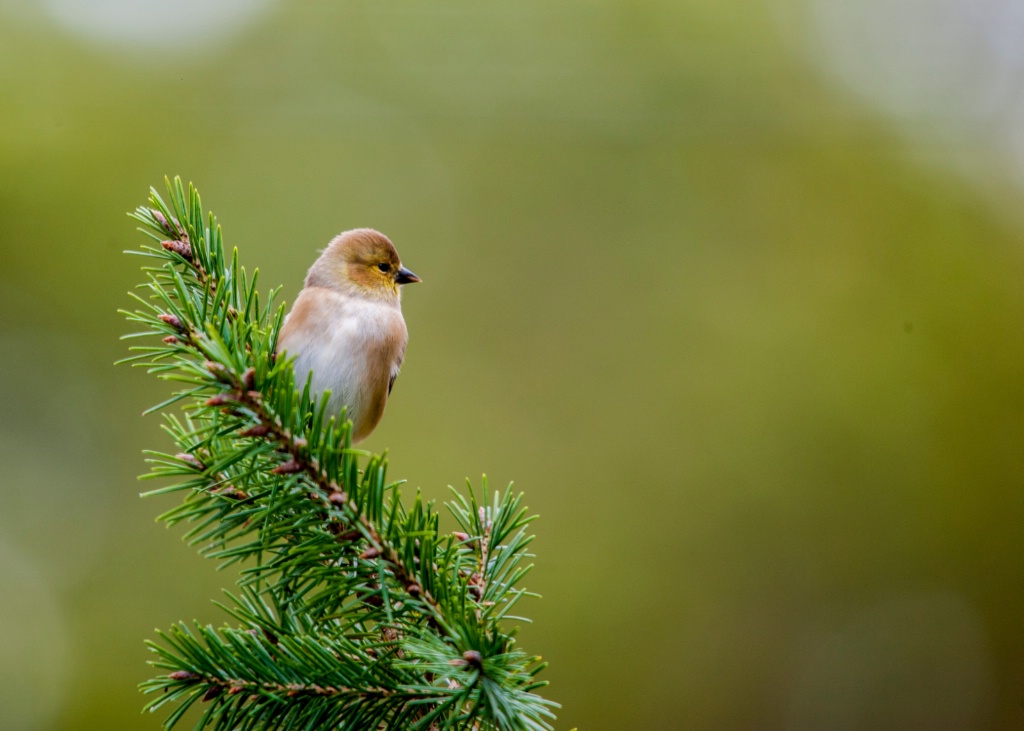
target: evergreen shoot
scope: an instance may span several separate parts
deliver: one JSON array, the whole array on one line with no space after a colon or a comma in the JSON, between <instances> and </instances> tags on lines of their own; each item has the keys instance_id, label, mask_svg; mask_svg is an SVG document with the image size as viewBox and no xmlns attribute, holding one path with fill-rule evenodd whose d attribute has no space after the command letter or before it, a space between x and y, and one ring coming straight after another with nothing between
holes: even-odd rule
<instances>
[{"instance_id":1,"label":"evergreen shoot","mask_svg":"<svg viewBox=\"0 0 1024 731\"><path fill-rule=\"evenodd\" d=\"M386 457L351 448L351 423L326 414L326 399L295 381L291 361L274 353L285 310L274 302L278 288L262 299L257 291L258 269L249 274L239 265L237 249L227 256L215 217L203 214L197 190L169 180L167 202L153 189L148 203L131 214L153 242L135 253L147 258L134 310L123 312L138 331L125 337L144 339L126 360L174 384L175 393L146 412L162 411L173 451L148 451L149 477L173 482L145 494L180 493L183 502L159 517L165 524L185 526L185 539L221 567L239 565L237 585L220 604L229 617L224 627L176 624L150 643L158 675L141 686L152 697L146 709L166 713L165 728L173 728L193 705L202 709L196 728L224 730L530 730L550 729L555 704L538 696L540 661L517 648L513 624L525 620L512 614L526 591L518 585L526 572L529 521L521 496L509 491L456 493L447 506L459 530L442 534L436 507L417 495L403 503L398 482L388 482Z\"/></svg>"}]
</instances>

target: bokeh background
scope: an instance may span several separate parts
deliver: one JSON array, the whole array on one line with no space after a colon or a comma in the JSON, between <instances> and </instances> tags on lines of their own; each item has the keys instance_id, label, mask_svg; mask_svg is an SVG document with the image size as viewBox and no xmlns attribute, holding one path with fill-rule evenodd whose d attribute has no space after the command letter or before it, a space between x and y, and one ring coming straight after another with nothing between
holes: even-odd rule
<instances>
[{"instance_id":1,"label":"bokeh background","mask_svg":"<svg viewBox=\"0 0 1024 731\"><path fill-rule=\"evenodd\" d=\"M11 731L159 728L134 687L149 674L143 639L178 620L224 621L211 602L230 581L152 519L172 502L138 498L143 449L167 447L156 417L139 416L168 386L113 362L124 354L126 292L139 281L139 260L120 253L143 242L126 216L166 174L194 180L244 262L291 302L316 251L342 229L371 225L387 232L425 283L405 291L411 347L386 418L366 446L392 450L391 473L443 500L449 484L515 481L538 514L534 590L521 643L550 661L548 696L562 703L558 729L1019 729L1024 727L1024 43L1024 10L1016 0L421 0L314 2L275 0L0 0L0 726Z\"/></svg>"}]
</instances>

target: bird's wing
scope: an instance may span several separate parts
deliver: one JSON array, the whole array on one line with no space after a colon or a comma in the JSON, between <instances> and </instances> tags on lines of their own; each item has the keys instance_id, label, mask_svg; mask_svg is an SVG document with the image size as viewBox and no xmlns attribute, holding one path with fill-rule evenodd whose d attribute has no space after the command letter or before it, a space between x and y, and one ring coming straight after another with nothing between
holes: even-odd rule
<instances>
[{"instance_id":1,"label":"bird's wing","mask_svg":"<svg viewBox=\"0 0 1024 731\"><path fill-rule=\"evenodd\" d=\"M404 347L403 347L392 367L388 384L388 395L390 396L393 386L399 374L401 365L404 359Z\"/></svg>"}]
</instances>

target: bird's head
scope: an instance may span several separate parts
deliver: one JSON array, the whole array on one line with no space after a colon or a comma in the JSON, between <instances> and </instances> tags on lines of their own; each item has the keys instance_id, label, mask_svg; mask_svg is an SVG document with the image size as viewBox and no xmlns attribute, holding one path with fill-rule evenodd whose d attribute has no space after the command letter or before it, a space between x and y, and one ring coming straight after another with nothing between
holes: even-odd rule
<instances>
[{"instance_id":1,"label":"bird's head","mask_svg":"<svg viewBox=\"0 0 1024 731\"><path fill-rule=\"evenodd\" d=\"M331 241L310 269L306 279L306 286L318 286L341 289L368 297L397 300L399 296L399 285L422 281L414 273L403 267L394 245L384 234L372 229L363 228L351 230L338 235Z\"/></svg>"}]
</instances>

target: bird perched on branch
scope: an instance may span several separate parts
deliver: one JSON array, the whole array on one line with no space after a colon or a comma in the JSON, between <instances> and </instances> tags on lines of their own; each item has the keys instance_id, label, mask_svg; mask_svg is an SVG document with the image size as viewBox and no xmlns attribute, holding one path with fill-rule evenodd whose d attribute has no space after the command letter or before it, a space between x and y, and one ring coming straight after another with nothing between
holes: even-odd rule
<instances>
[{"instance_id":1,"label":"bird perched on branch","mask_svg":"<svg viewBox=\"0 0 1024 731\"><path fill-rule=\"evenodd\" d=\"M312 392L318 394L330 389L328 412L339 416L344 407L353 423L352 438L357 442L369 435L380 421L389 395L402 363L408 338L400 302L400 285L422 281L415 274L404 267L392 242L379 231L364 228L344 232L331 241L308 271L303 287L281 329L277 350L295 357L294 367L296 382L301 388L312 371Z\"/></svg>"}]
</instances>

